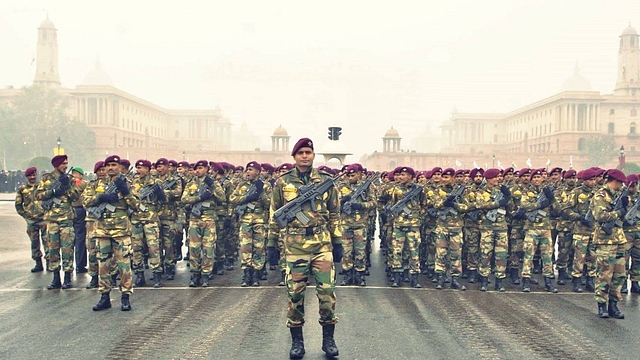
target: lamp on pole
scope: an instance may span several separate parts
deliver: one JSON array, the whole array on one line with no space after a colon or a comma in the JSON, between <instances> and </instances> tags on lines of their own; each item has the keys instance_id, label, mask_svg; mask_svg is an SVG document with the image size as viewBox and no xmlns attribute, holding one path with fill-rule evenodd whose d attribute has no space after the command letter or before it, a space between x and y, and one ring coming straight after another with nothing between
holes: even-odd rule
<instances>
[{"instance_id":1,"label":"lamp on pole","mask_svg":"<svg viewBox=\"0 0 640 360\"><path fill-rule=\"evenodd\" d=\"M57 146L57 150L56 155L60 155L60 149L61 141L60 137L58 137L56 142Z\"/></svg>"},{"instance_id":2,"label":"lamp on pole","mask_svg":"<svg viewBox=\"0 0 640 360\"><path fill-rule=\"evenodd\" d=\"M620 148L619 153L619 164L620 170L623 170L625 166L625 152L623 144Z\"/></svg>"},{"instance_id":3,"label":"lamp on pole","mask_svg":"<svg viewBox=\"0 0 640 360\"><path fill-rule=\"evenodd\" d=\"M495 154L493 154L492 159L492 167L495 168L495 162L496 158Z\"/></svg>"},{"instance_id":4,"label":"lamp on pole","mask_svg":"<svg viewBox=\"0 0 640 360\"><path fill-rule=\"evenodd\" d=\"M186 154L185 150L184 149L182 152L182 159L184 162Z\"/></svg>"}]
</instances>

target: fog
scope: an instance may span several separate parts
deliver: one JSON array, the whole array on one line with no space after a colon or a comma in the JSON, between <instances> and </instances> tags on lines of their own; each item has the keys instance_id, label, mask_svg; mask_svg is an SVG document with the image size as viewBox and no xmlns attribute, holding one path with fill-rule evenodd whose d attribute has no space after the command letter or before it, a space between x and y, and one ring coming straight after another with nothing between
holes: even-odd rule
<instances>
[{"instance_id":1,"label":"fog","mask_svg":"<svg viewBox=\"0 0 640 360\"><path fill-rule=\"evenodd\" d=\"M434 133L455 107L461 112L506 112L557 93L564 80L572 75L576 61L595 92L611 93L616 81L618 37L629 23L640 27L640 1L551 1L405 1L401 2L341 1L310 2L292 1L200 1L170 2L176 6L164 6L154 1L58 1L4 1L0 6L0 50L0 86L26 86L33 80L38 25L48 16L58 29L60 77L63 87L76 87L94 67L97 56L116 87L166 108L213 108L218 104L237 130L244 123L262 139L262 148L270 147L269 137L278 124L286 128L293 139L306 136L325 142L327 125L343 126L343 139L356 157L382 148L381 136L392 125L404 139L402 146L410 150L412 136L431 128Z\"/></svg>"}]
</instances>

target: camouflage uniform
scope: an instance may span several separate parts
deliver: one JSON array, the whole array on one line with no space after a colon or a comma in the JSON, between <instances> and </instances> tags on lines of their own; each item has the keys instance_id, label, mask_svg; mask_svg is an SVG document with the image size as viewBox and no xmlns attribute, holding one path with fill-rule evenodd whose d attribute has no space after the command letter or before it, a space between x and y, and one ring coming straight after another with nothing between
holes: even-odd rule
<instances>
[{"instance_id":1,"label":"camouflage uniform","mask_svg":"<svg viewBox=\"0 0 640 360\"><path fill-rule=\"evenodd\" d=\"M640 222L636 218L635 221L632 225L625 221L624 224L624 231L627 240L626 251L627 256L625 259L625 266L627 266L630 257L631 263L628 273L629 273L629 277L632 282L636 282L640 281ZM638 197L638 188L636 184L636 189L634 194L630 194L630 201L629 207L631 207L638 201L640 201L640 197ZM635 288L632 288L632 292L634 292Z\"/></svg>"},{"instance_id":2,"label":"camouflage uniform","mask_svg":"<svg viewBox=\"0 0 640 360\"><path fill-rule=\"evenodd\" d=\"M565 212L573 223L573 241L574 257L572 273L572 277L577 278L582 277L584 264L587 264L588 277L595 277L596 273L592 242L593 225L589 226L580 221L588 212L595 190L583 185L572 190L567 199Z\"/></svg>"},{"instance_id":3,"label":"camouflage uniform","mask_svg":"<svg viewBox=\"0 0 640 360\"><path fill-rule=\"evenodd\" d=\"M218 274L222 275L224 271L225 262L228 270L232 269L237 250L235 236L237 223L235 215L235 208L229 202L229 198L234 190L234 183L232 178L221 177L217 182L226 194L223 202L216 205L217 221L217 240L215 250L215 261Z\"/></svg>"},{"instance_id":4,"label":"camouflage uniform","mask_svg":"<svg viewBox=\"0 0 640 360\"><path fill-rule=\"evenodd\" d=\"M287 318L287 326L291 328L304 326L304 305L306 285L310 273L314 276L316 284L316 292L319 302L319 321L321 325L337 324L338 319L335 313L336 302L335 289L335 273L332 250L334 244L341 244L342 230L340 222L340 212L339 195L334 186L322 195L316 198L316 209L311 209L310 201L302 204L302 211L310 220L306 225L295 219L284 228L283 247L287 265L286 272L286 280L289 302ZM285 173L277 179L272 193L269 229L268 247L275 247L280 230L273 216L274 212L298 196L298 189L305 184L319 183L325 180L329 174L310 168L308 172L302 173L296 168Z\"/></svg>"},{"instance_id":5,"label":"camouflage uniform","mask_svg":"<svg viewBox=\"0 0 640 360\"><path fill-rule=\"evenodd\" d=\"M160 249L164 263L163 267L165 271L171 277L175 275L174 266L176 255L180 249L175 248L176 243L175 239L179 236L181 241L182 229L182 224L178 225L178 204L181 198L183 190L182 180L178 177L168 172L163 176L157 176L158 184L168 184L175 180L175 184L164 190L166 201L158 204L158 215L160 222Z\"/></svg>"},{"instance_id":6,"label":"camouflage uniform","mask_svg":"<svg viewBox=\"0 0 640 360\"><path fill-rule=\"evenodd\" d=\"M427 194L429 206L433 205L438 213L436 221L436 228L435 232L436 246L435 271L440 277L444 277L447 271L447 257L450 263L451 276L457 278L461 275L462 269L461 256L462 258L463 234L463 222L462 213L468 210L468 205L463 201L454 203L453 208L447 208L443 205L447 197L454 189L453 185L443 185L432 191Z\"/></svg>"},{"instance_id":7,"label":"camouflage uniform","mask_svg":"<svg viewBox=\"0 0 640 360\"><path fill-rule=\"evenodd\" d=\"M572 259L573 239L573 230L574 222L567 217L566 210L568 203L569 195L575 187L565 183L565 184L557 189L556 197L560 204L560 218L557 222L556 229L558 232L557 246L558 252L556 265L559 273L562 274L566 274L569 267L569 263L573 263ZM559 281L562 280L559 275Z\"/></svg>"},{"instance_id":8,"label":"camouflage uniform","mask_svg":"<svg viewBox=\"0 0 640 360\"><path fill-rule=\"evenodd\" d=\"M516 209L520 206L523 195L527 193L527 185L523 184L514 184L510 190L512 194L513 201L510 208L511 219L511 231L509 235L509 268L511 272L512 283L519 284L519 282L517 274L520 268L520 264L523 259L524 253L523 249L524 245L525 232L524 228L525 222L524 218L520 219L514 218Z\"/></svg>"},{"instance_id":9,"label":"camouflage uniform","mask_svg":"<svg viewBox=\"0 0 640 360\"><path fill-rule=\"evenodd\" d=\"M553 278L552 253L553 252L551 238L549 208L540 208L538 201L538 197L542 192L543 187L538 187L531 185L525 194L523 193L521 199L521 207L528 212L535 211L535 221L532 221L527 218L524 225L525 237L523 246L524 254L523 268L521 274L522 278L530 279L533 265L533 260L536 250L539 246L541 255L542 265L542 273L545 278ZM551 207L558 209L558 203L555 197L551 203Z\"/></svg>"},{"instance_id":10,"label":"camouflage uniform","mask_svg":"<svg viewBox=\"0 0 640 360\"><path fill-rule=\"evenodd\" d=\"M100 219L96 220L93 232L98 252L98 265L99 281L98 294L108 294L111 290L111 274L114 260L119 271L120 279L120 289L123 294L129 294L133 292L131 268L131 240L132 226L126 211L138 208L138 202L131 192L123 197L118 190L118 202L108 203L114 207L114 211L105 210ZM99 195L104 194L110 182L115 180L119 175L114 176L107 176L103 179L98 179L95 183L95 187L88 186L82 194L84 208L87 208L100 205Z\"/></svg>"},{"instance_id":11,"label":"camouflage uniform","mask_svg":"<svg viewBox=\"0 0 640 360\"><path fill-rule=\"evenodd\" d=\"M159 182L149 174L145 176L136 176L133 181L132 194L138 199L139 207L135 209L130 218L132 226L132 234L131 239L133 255L132 264L132 269L135 274L144 274L143 247L147 246L149 258L149 266L153 273L162 273L159 244L159 219L158 215L159 201L154 193L143 199L139 198L141 193L156 185Z\"/></svg>"},{"instance_id":12,"label":"camouflage uniform","mask_svg":"<svg viewBox=\"0 0 640 360\"><path fill-rule=\"evenodd\" d=\"M476 192L474 206L477 209L483 210L479 227L481 236L480 243L480 258L479 275L485 279L491 274L491 259L495 254L495 275L496 279L502 279L506 277L506 270L508 250L507 227L506 216L507 212L506 209L500 206L496 198L501 192L500 187L494 186L486 186L480 192ZM486 217L486 211L497 209L496 221L492 221Z\"/></svg>"},{"instance_id":13,"label":"camouflage uniform","mask_svg":"<svg viewBox=\"0 0 640 360\"><path fill-rule=\"evenodd\" d=\"M95 230L97 219L88 212L85 219L87 231L86 242L86 246L88 253L88 275L92 277L98 276L98 248L96 243L95 234ZM90 187L94 193L97 186L98 180L91 180L88 184L82 194L81 198L84 199L84 194Z\"/></svg>"},{"instance_id":14,"label":"camouflage uniform","mask_svg":"<svg viewBox=\"0 0 640 360\"><path fill-rule=\"evenodd\" d=\"M471 283L475 281L474 276L479 267L480 255L480 250L479 248L481 240L480 222L480 218L473 220L469 215L471 214L477 209L475 203L477 200L477 195L483 191L482 186L473 184L469 187L467 187L464 196L465 196L469 207L467 212L464 216L464 242L463 253L467 256L463 260L464 264L463 267L469 274Z\"/></svg>"},{"instance_id":15,"label":"camouflage uniform","mask_svg":"<svg viewBox=\"0 0 640 360\"><path fill-rule=\"evenodd\" d=\"M424 249L424 262L428 275L432 276L435 266L436 240L435 234L436 226L436 213L435 209L428 209L425 219L422 226L424 235L421 237ZM434 193L437 189L438 184L432 183L431 184L427 183L423 191L426 195L430 192Z\"/></svg>"},{"instance_id":16,"label":"camouflage uniform","mask_svg":"<svg viewBox=\"0 0 640 360\"><path fill-rule=\"evenodd\" d=\"M36 202L34 197L36 190L36 185L30 185L28 182L18 187L15 200L15 208L17 212L27 222L27 234L30 238L31 258L37 262L41 261L43 254L40 249L41 239L44 251L45 260L49 260L49 251L46 233L46 222L43 221L43 210Z\"/></svg>"}]
</instances>

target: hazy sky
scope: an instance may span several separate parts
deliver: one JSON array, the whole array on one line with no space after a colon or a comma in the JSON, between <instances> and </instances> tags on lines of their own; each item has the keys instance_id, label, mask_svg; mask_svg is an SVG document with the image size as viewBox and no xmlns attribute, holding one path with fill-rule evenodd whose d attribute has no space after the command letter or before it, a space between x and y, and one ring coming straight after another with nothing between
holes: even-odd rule
<instances>
[{"instance_id":1,"label":"hazy sky","mask_svg":"<svg viewBox=\"0 0 640 360\"><path fill-rule=\"evenodd\" d=\"M166 2L185 6L163 6L157 1L22 1L3 1L0 5L0 86L22 86L31 84L35 67L30 64L35 52L37 28L47 14L58 30L60 74L63 87L76 87L94 66L97 55L116 87L167 108L213 108L218 104L237 130L243 122L264 139L262 147L270 146L269 135L281 123L293 138L311 136L319 146L326 140L326 126L337 124L343 127L343 138L356 155L382 149L381 135L392 125L400 132L405 147L410 146L412 137L431 125L434 132L455 106L461 112L506 112L557 93L565 79L572 75L576 61L596 92L611 93L615 83L619 35L629 23L640 29L640 0L617 1L323 1L198 1Z\"/></svg>"}]
</instances>

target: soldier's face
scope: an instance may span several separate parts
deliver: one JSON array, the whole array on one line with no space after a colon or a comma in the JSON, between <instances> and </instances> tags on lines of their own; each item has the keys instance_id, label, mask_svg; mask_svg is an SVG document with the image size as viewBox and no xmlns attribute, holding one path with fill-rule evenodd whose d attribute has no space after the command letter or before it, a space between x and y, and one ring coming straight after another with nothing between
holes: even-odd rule
<instances>
[{"instance_id":1,"label":"soldier's face","mask_svg":"<svg viewBox=\"0 0 640 360\"><path fill-rule=\"evenodd\" d=\"M176 167L172 166L168 166L167 168L169 172L174 173L176 171ZM157 167L156 168L157 170Z\"/></svg>"},{"instance_id":2,"label":"soldier's face","mask_svg":"<svg viewBox=\"0 0 640 360\"><path fill-rule=\"evenodd\" d=\"M577 180L578 179L574 176L570 177L566 179L565 178L566 183L570 186L574 186Z\"/></svg>"},{"instance_id":3,"label":"soldier's face","mask_svg":"<svg viewBox=\"0 0 640 360\"><path fill-rule=\"evenodd\" d=\"M400 174L396 175L397 180L402 184L406 184L410 182L413 178L409 173L405 172L401 172Z\"/></svg>"},{"instance_id":4,"label":"soldier's face","mask_svg":"<svg viewBox=\"0 0 640 360\"><path fill-rule=\"evenodd\" d=\"M68 162L66 159L60 166L56 167L56 170L61 173L65 173L67 170L68 166Z\"/></svg>"},{"instance_id":5,"label":"soldier's face","mask_svg":"<svg viewBox=\"0 0 640 360\"><path fill-rule=\"evenodd\" d=\"M555 172L550 175L550 179L552 182L556 182L556 181L560 180L561 176L561 174L557 172Z\"/></svg>"},{"instance_id":6,"label":"soldier's face","mask_svg":"<svg viewBox=\"0 0 640 360\"><path fill-rule=\"evenodd\" d=\"M465 177L463 174L460 174L455 176L455 179L457 183L462 183L464 181Z\"/></svg>"},{"instance_id":7,"label":"soldier's face","mask_svg":"<svg viewBox=\"0 0 640 360\"><path fill-rule=\"evenodd\" d=\"M513 173L508 173L504 176L504 180L509 181L513 178Z\"/></svg>"},{"instance_id":8,"label":"soldier's face","mask_svg":"<svg viewBox=\"0 0 640 360\"><path fill-rule=\"evenodd\" d=\"M307 168L313 166L313 161L315 157L315 153L313 151L309 146L301 148L295 153L294 158L297 167L302 167Z\"/></svg>"},{"instance_id":9,"label":"soldier's face","mask_svg":"<svg viewBox=\"0 0 640 360\"><path fill-rule=\"evenodd\" d=\"M97 170L96 175L99 179L100 178L104 177L106 174L106 169L105 167L101 167Z\"/></svg>"},{"instance_id":10,"label":"soldier's face","mask_svg":"<svg viewBox=\"0 0 640 360\"><path fill-rule=\"evenodd\" d=\"M592 188L594 187L596 183L596 179L594 178L590 178L592 179L584 180L583 179L583 183L586 187L590 188Z\"/></svg>"},{"instance_id":11,"label":"soldier's face","mask_svg":"<svg viewBox=\"0 0 640 360\"><path fill-rule=\"evenodd\" d=\"M543 180L544 180L542 175L538 174L536 174L531 178L531 182L534 186L538 186L542 184Z\"/></svg>"},{"instance_id":12,"label":"soldier's face","mask_svg":"<svg viewBox=\"0 0 640 360\"><path fill-rule=\"evenodd\" d=\"M348 179L350 184L354 184L358 181L359 177L359 174L357 173L351 173L346 175Z\"/></svg>"},{"instance_id":13,"label":"soldier's face","mask_svg":"<svg viewBox=\"0 0 640 360\"><path fill-rule=\"evenodd\" d=\"M454 177L450 175L442 175L441 180L445 185L451 185L453 183Z\"/></svg>"},{"instance_id":14,"label":"soldier's face","mask_svg":"<svg viewBox=\"0 0 640 360\"><path fill-rule=\"evenodd\" d=\"M623 183L617 180L612 180L610 181L609 182L609 186L615 191L619 191L622 189L623 185Z\"/></svg>"},{"instance_id":15,"label":"soldier's face","mask_svg":"<svg viewBox=\"0 0 640 360\"><path fill-rule=\"evenodd\" d=\"M245 171L247 179L251 181L255 180L260 174L260 172L254 168L252 167L248 167L246 171Z\"/></svg>"},{"instance_id":16,"label":"soldier's face","mask_svg":"<svg viewBox=\"0 0 640 360\"><path fill-rule=\"evenodd\" d=\"M136 166L136 170L139 175L143 177L148 175L149 173L149 168L148 168L145 166Z\"/></svg>"},{"instance_id":17,"label":"soldier's face","mask_svg":"<svg viewBox=\"0 0 640 360\"><path fill-rule=\"evenodd\" d=\"M200 177L204 177L207 173L208 169L208 167L204 166L197 166L195 170L194 171L196 175L196 176Z\"/></svg>"},{"instance_id":18,"label":"soldier's face","mask_svg":"<svg viewBox=\"0 0 640 360\"><path fill-rule=\"evenodd\" d=\"M628 187L630 193L634 194L636 189L637 184L635 183L631 183Z\"/></svg>"},{"instance_id":19,"label":"soldier's face","mask_svg":"<svg viewBox=\"0 0 640 360\"><path fill-rule=\"evenodd\" d=\"M114 162L110 162L106 164L105 163L105 167L107 175L112 176L119 175L117 174L121 173L121 167L119 163Z\"/></svg>"},{"instance_id":20,"label":"soldier's face","mask_svg":"<svg viewBox=\"0 0 640 360\"><path fill-rule=\"evenodd\" d=\"M35 174L32 174L28 176L27 177L29 183L31 184L35 183L37 176L37 174L33 173Z\"/></svg>"},{"instance_id":21,"label":"soldier's face","mask_svg":"<svg viewBox=\"0 0 640 360\"><path fill-rule=\"evenodd\" d=\"M497 186L499 183L499 178L497 175L496 177L489 179L487 179L487 185L491 186L492 187Z\"/></svg>"},{"instance_id":22,"label":"soldier's face","mask_svg":"<svg viewBox=\"0 0 640 360\"><path fill-rule=\"evenodd\" d=\"M439 183L442 179L442 174L441 172L437 172L433 174L432 175L432 179L431 177L432 182L437 183Z\"/></svg>"},{"instance_id":23,"label":"soldier's face","mask_svg":"<svg viewBox=\"0 0 640 360\"><path fill-rule=\"evenodd\" d=\"M417 182L422 184L426 183L426 178L425 176L421 174L422 175L418 176Z\"/></svg>"},{"instance_id":24,"label":"soldier's face","mask_svg":"<svg viewBox=\"0 0 640 360\"><path fill-rule=\"evenodd\" d=\"M77 180L82 180L83 178L83 174L80 173L76 171L72 171L72 177Z\"/></svg>"},{"instance_id":25,"label":"soldier's face","mask_svg":"<svg viewBox=\"0 0 640 360\"><path fill-rule=\"evenodd\" d=\"M158 174L162 176L166 174L169 169L166 164L160 164L156 165L156 170Z\"/></svg>"},{"instance_id":26,"label":"soldier's face","mask_svg":"<svg viewBox=\"0 0 640 360\"><path fill-rule=\"evenodd\" d=\"M526 174L521 177L520 178L520 182L523 184L527 184L529 183L529 179L530 179L528 175L529 174Z\"/></svg>"},{"instance_id":27,"label":"soldier's face","mask_svg":"<svg viewBox=\"0 0 640 360\"><path fill-rule=\"evenodd\" d=\"M177 171L179 174L184 174L186 170L184 167L179 167L178 166Z\"/></svg>"},{"instance_id":28,"label":"soldier's face","mask_svg":"<svg viewBox=\"0 0 640 360\"><path fill-rule=\"evenodd\" d=\"M121 173L126 174L128 172L128 168L124 167L126 166L120 165L120 169Z\"/></svg>"},{"instance_id":29,"label":"soldier's face","mask_svg":"<svg viewBox=\"0 0 640 360\"><path fill-rule=\"evenodd\" d=\"M479 173L474 176L474 182L476 185L480 185L481 184L483 180L483 175Z\"/></svg>"}]
</instances>

